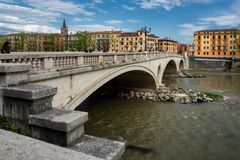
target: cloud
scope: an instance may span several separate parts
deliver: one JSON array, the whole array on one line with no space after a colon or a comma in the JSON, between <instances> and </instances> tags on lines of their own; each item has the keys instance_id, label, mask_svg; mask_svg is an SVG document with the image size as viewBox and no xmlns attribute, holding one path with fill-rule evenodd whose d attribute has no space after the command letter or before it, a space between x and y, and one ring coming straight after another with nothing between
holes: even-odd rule
<instances>
[{"instance_id":1,"label":"cloud","mask_svg":"<svg viewBox=\"0 0 240 160\"><path fill-rule=\"evenodd\" d=\"M190 3L204 3L202 4L212 3L217 0L139 0L139 2L137 3L141 8L146 9L150 9L163 8L167 10L171 10L173 8L178 6L182 6L183 4Z\"/></svg>"},{"instance_id":2,"label":"cloud","mask_svg":"<svg viewBox=\"0 0 240 160\"><path fill-rule=\"evenodd\" d=\"M94 3L103 3L103 0L94 0Z\"/></svg>"},{"instance_id":3,"label":"cloud","mask_svg":"<svg viewBox=\"0 0 240 160\"><path fill-rule=\"evenodd\" d=\"M207 26L201 26L199 25L197 26L193 24L187 23L185 24L183 24L179 25L180 29L179 34L182 36L190 36L192 37L195 31L197 31L207 29Z\"/></svg>"},{"instance_id":4,"label":"cloud","mask_svg":"<svg viewBox=\"0 0 240 160\"><path fill-rule=\"evenodd\" d=\"M73 16L78 15L90 16L95 13L87 10L85 5L75 2L59 0L48 0L43 2L39 0L17 0L19 1L13 0L8 1L6 0L0 0L0 11L1 9L0 18L0 29L1 33L18 32L31 32L48 33L59 32L59 28L62 23L58 21L67 15ZM82 18L74 18L71 20L77 22L84 21L90 21L93 19L86 17ZM100 1L97 2L100 3ZM52 27L57 26L58 27Z\"/></svg>"},{"instance_id":5,"label":"cloud","mask_svg":"<svg viewBox=\"0 0 240 160\"><path fill-rule=\"evenodd\" d=\"M54 27L45 26L36 24L14 24L4 23L0 22L0 30L3 30L7 32L7 31L12 32L29 32L27 33L31 32L46 33L55 33L59 32L59 29L58 29Z\"/></svg>"},{"instance_id":6,"label":"cloud","mask_svg":"<svg viewBox=\"0 0 240 160\"><path fill-rule=\"evenodd\" d=\"M82 4L67 1L57 0L48 0L43 2L42 0L26 0L27 3L28 1L28 5L39 9L44 10L52 11L61 13L72 14L79 14L77 13L83 14L87 16L95 15L93 14L95 13L86 10L84 5Z\"/></svg>"},{"instance_id":7,"label":"cloud","mask_svg":"<svg viewBox=\"0 0 240 160\"><path fill-rule=\"evenodd\" d=\"M71 21L76 22L90 21L93 21L93 19L89 18L81 18L75 17L71 19Z\"/></svg>"},{"instance_id":8,"label":"cloud","mask_svg":"<svg viewBox=\"0 0 240 160\"><path fill-rule=\"evenodd\" d=\"M199 23L202 24L210 25L215 26L233 26L240 23L240 19L239 17L240 15L235 15L231 14L233 15L216 16L214 17L208 17L199 19Z\"/></svg>"},{"instance_id":9,"label":"cloud","mask_svg":"<svg viewBox=\"0 0 240 160\"><path fill-rule=\"evenodd\" d=\"M116 30L116 28L112 26L98 24L94 24L92 25L74 25L70 27L71 29L71 31L69 32L75 33L79 31L88 31L90 32L103 31Z\"/></svg>"},{"instance_id":10,"label":"cloud","mask_svg":"<svg viewBox=\"0 0 240 160\"><path fill-rule=\"evenodd\" d=\"M30 24L34 23L34 22L23 20L25 19L21 19L18 17L10 15L0 14L0 22L3 22L17 24Z\"/></svg>"},{"instance_id":11,"label":"cloud","mask_svg":"<svg viewBox=\"0 0 240 160\"><path fill-rule=\"evenodd\" d=\"M141 21L134 19L128 19L127 22L130 23L139 23Z\"/></svg>"},{"instance_id":12,"label":"cloud","mask_svg":"<svg viewBox=\"0 0 240 160\"><path fill-rule=\"evenodd\" d=\"M109 20L104 22L107 24L114 25L122 24L124 22L121 20Z\"/></svg>"},{"instance_id":13,"label":"cloud","mask_svg":"<svg viewBox=\"0 0 240 160\"><path fill-rule=\"evenodd\" d=\"M122 5L123 9L130 11L134 11L136 8L135 7L131 7L126 5Z\"/></svg>"}]
</instances>

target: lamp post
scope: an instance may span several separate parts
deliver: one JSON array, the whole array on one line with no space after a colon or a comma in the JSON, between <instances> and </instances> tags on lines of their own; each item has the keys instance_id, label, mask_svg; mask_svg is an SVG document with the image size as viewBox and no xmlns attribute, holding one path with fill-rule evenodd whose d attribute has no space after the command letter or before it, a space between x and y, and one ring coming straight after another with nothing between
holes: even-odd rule
<instances>
[{"instance_id":1,"label":"lamp post","mask_svg":"<svg viewBox=\"0 0 240 160\"><path fill-rule=\"evenodd\" d=\"M144 32L145 36L145 47L144 51L147 51L147 38L146 40L147 36L147 33L151 32L151 28L147 28L146 26L140 29Z\"/></svg>"}]
</instances>

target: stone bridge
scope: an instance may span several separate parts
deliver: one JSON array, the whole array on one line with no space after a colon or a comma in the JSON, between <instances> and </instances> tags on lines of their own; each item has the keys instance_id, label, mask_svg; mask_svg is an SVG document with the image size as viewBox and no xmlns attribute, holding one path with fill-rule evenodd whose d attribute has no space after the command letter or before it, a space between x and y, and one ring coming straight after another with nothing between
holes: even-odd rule
<instances>
[{"instance_id":1,"label":"stone bridge","mask_svg":"<svg viewBox=\"0 0 240 160\"><path fill-rule=\"evenodd\" d=\"M45 85L53 87L57 87L58 91L53 100L53 106L55 107L69 109L73 110L90 95L103 85L110 81L117 86L127 87L150 88L157 89L162 83L163 74L177 74L181 69L185 69L185 61L183 56L171 53L161 52L154 52L146 53L148 52L130 53L96 53L56 52L58 53L51 52L49 53L45 52L43 53L15 53L8 55L0 55L0 64L9 63L15 63L30 64L31 68L24 83L38 85Z\"/></svg>"},{"instance_id":2,"label":"stone bridge","mask_svg":"<svg viewBox=\"0 0 240 160\"><path fill-rule=\"evenodd\" d=\"M49 145L15 135L0 130L0 134L6 137L18 138L18 140L2 141L19 151L19 148L24 149L23 154L31 155L32 151L42 154L42 152L39 148L46 148L52 150L68 153L65 157L60 154L48 155L49 160L51 156L56 158L69 159L69 155L77 155L78 159L107 160L119 160L125 149L124 143L91 136L84 134L84 124L88 119L88 113L73 110L90 95L103 85L109 84L115 87L132 87L157 89L161 85L164 74L177 74L181 69L185 69L187 62L182 56L171 53L156 52L146 53L75 53L65 52L61 53L15 53L8 55L0 55L0 115L3 116L13 123L20 127L24 134L50 143L66 147L68 150ZM1 149L6 153L7 157L12 156L19 155L19 152L8 154L8 148L5 144ZM22 148L22 145L32 147ZM21 144L19 145L19 139L21 139ZM39 143L39 145L32 145L33 144ZM35 146L34 149L30 148Z\"/></svg>"}]
</instances>

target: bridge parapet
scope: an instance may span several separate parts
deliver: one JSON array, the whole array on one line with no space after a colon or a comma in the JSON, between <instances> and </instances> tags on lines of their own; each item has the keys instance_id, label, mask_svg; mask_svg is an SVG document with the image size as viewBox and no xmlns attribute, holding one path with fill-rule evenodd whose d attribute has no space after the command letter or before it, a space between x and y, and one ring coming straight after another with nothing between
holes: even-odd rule
<instances>
[{"instance_id":1,"label":"bridge parapet","mask_svg":"<svg viewBox=\"0 0 240 160\"><path fill-rule=\"evenodd\" d=\"M31 64L31 71L50 70L58 69L71 68L85 66L89 66L103 64L120 64L128 62L140 61L144 61L159 58L176 57L183 58L183 56L172 53L166 52L131 52L126 53L122 52L116 53L104 53L96 52L92 53L76 52L29 52L25 53L14 53L10 54L0 55L0 63L14 63Z\"/></svg>"}]
</instances>

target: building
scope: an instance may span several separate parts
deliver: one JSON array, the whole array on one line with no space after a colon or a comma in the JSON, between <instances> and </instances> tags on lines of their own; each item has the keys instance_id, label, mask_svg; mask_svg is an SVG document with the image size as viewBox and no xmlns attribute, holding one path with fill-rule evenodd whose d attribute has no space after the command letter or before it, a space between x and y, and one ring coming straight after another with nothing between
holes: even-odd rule
<instances>
[{"instance_id":1,"label":"building","mask_svg":"<svg viewBox=\"0 0 240 160\"><path fill-rule=\"evenodd\" d=\"M61 29L61 33L54 33L50 34L42 33L18 33L3 35L0 38L0 45L7 41L10 42L11 49L9 49L13 52L37 52L56 51L62 51L67 50L67 43L66 38L68 34L68 28L67 28L65 20L64 19L63 25Z\"/></svg>"},{"instance_id":2,"label":"building","mask_svg":"<svg viewBox=\"0 0 240 160\"><path fill-rule=\"evenodd\" d=\"M119 37L122 32L123 31L105 31L101 32L94 32L90 33L91 37L91 43L92 41L91 48L95 51L114 52L118 52L119 50Z\"/></svg>"},{"instance_id":3,"label":"building","mask_svg":"<svg viewBox=\"0 0 240 160\"><path fill-rule=\"evenodd\" d=\"M194 56L194 44L191 44L189 47L189 56Z\"/></svg>"},{"instance_id":4,"label":"building","mask_svg":"<svg viewBox=\"0 0 240 160\"><path fill-rule=\"evenodd\" d=\"M232 29L223 29L221 30L204 30L198 31L194 33L194 49L195 51L194 56L203 57L240 57L240 53L239 49L237 45L240 36L240 32L237 33L236 30Z\"/></svg>"},{"instance_id":5,"label":"building","mask_svg":"<svg viewBox=\"0 0 240 160\"><path fill-rule=\"evenodd\" d=\"M177 41L165 38L166 39L160 39L158 40L159 46L159 51L165 51L167 52L178 53L178 43Z\"/></svg>"},{"instance_id":6,"label":"building","mask_svg":"<svg viewBox=\"0 0 240 160\"><path fill-rule=\"evenodd\" d=\"M120 41L120 51L125 52L134 52L149 51L158 51L159 47L158 45L158 41L159 37L153 34L148 33L150 32L144 32L143 30L139 30L135 32L125 32L121 33L119 37Z\"/></svg>"},{"instance_id":7,"label":"building","mask_svg":"<svg viewBox=\"0 0 240 160\"><path fill-rule=\"evenodd\" d=\"M188 44L179 44L178 53L184 55L185 53L186 52L187 52L187 56L190 56L191 55L190 50L190 46L192 45Z\"/></svg>"},{"instance_id":8,"label":"building","mask_svg":"<svg viewBox=\"0 0 240 160\"><path fill-rule=\"evenodd\" d=\"M40 33L20 33L4 35L0 36L0 47L5 41L9 41L11 45L11 52L35 52L58 51L90 51L113 52L138 52L147 51L151 52L158 51L165 51L170 52L177 53L177 42L169 39L161 39L157 36L143 29L139 30L135 32L109 31L93 32L78 32L73 34L68 32L68 27L64 18L64 20L59 33L46 34Z\"/></svg>"}]
</instances>

